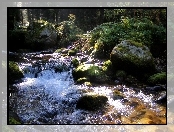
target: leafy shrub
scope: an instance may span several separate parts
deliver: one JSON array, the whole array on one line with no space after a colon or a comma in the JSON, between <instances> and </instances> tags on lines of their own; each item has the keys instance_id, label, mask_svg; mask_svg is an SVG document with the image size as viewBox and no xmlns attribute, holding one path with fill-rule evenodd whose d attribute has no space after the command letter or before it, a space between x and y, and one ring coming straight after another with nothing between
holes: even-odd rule
<instances>
[{"instance_id":1,"label":"leafy shrub","mask_svg":"<svg viewBox=\"0 0 174 132\"><path fill-rule=\"evenodd\" d=\"M69 43L74 41L78 39L79 37L77 36L83 33L83 31L81 29L76 26L74 20L75 22L75 15L70 14L68 17L69 17L69 20L65 21L59 23L56 29L58 33L59 38L60 38L59 42L61 46L65 47L69 45Z\"/></svg>"},{"instance_id":2,"label":"leafy shrub","mask_svg":"<svg viewBox=\"0 0 174 132\"><path fill-rule=\"evenodd\" d=\"M166 28L161 25L155 25L153 22L146 18L140 19L131 18L125 17L124 19L124 16L121 20L121 22L115 23L110 22L106 23L104 23L98 26L91 31L91 37L90 42L91 46L95 46L95 49L98 54L103 54L103 56L108 56L115 45L119 43L121 41L126 39L127 40L132 40L143 44L144 45L145 45L154 53L157 46L164 50L165 48L166 50Z\"/></svg>"},{"instance_id":3,"label":"leafy shrub","mask_svg":"<svg viewBox=\"0 0 174 132\"><path fill-rule=\"evenodd\" d=\"M21 72L20 70L17 63L13 61L9 61L9 76L8 74L9 79L8 77L9 81L10 84L15 82L17 80L21 79L23 76L22 70Z\"/></svg>"}]
</instances>

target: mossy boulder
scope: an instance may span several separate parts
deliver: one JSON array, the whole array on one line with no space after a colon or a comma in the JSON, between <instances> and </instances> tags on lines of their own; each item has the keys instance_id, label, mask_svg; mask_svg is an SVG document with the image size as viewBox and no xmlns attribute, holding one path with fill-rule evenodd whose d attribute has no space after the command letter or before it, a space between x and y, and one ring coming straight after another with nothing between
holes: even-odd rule
<instances>
[{"instance_id":1,"label":"mossy boulder","mask_svg":"<svg viewBox=\"0 0 174 132\"><path fill-rule=\"evenodd\" d=\"M150 76L148 80L147 80L149 84L153 85L160 84L167 84L167 76L166 72L163 72L155 74L151 76Z\"/></svg>"},{"instance_id":2,"label":"mossy boulder","mask_svg":"<svg viewBox=\"0 0 174 132\"><path fill-rule=\"evenodd\" d=\"M108 98L106 96L94 94L92 95L85 95L80 98L79 99L77 102L76 108L79 109L87 110L90 111L94 111L98 110L106 105L106 104L108 100Z\"/></svg>"},{"instance_id":3,"label":"mossy boulder","mask_svg":"<svg viewBox=\"0 0 174 132\"><path fill-rule=\"evenodd\" d=\"M115 100L120 99L124 99L124 97L125 97L123 93L117 90L114 90L113 93L113 99Z\"/></svg>"},{"instance_id":4,"label":"mossy boulder","mask_svg":"<svg viewBox=\"0 0 174 132\"><path fill-rule=\"evenodd\" d=\"M74 58L71 63L72 63L74 67L77 67L80 63L78 59L76 58Z\"/></svg>"},{"instance_id":5,"label":"mossy boulder","mask_svg":"<svg viewBox=\"0 0 174 132\"><path fill-rule=\"evenodd\" d=\"M121 42L121 43L114 47L110 55L110 59L112 63L115 70L123 70L129 74L134 75L140 77L141 77L145 74L147 74L151 75L155 70L155 66L153 57L151 53L150 52L149 48L140 43L135 42L130 40L125 40Z\"/></svg>"},{"instance_id":6,"label":"mossy boulder","mask_svg":"<svg viewBox=\"0 0 174 132\"><path fill-rule=\"evenodd\" d=\"M127 75L127 73L126 72L122 70L118 70L118 72L117 70L115 76L118 80L119 78L119 82L120 81L126 80L125 79Z\"/></svg>"},{"instance_id":7,"label":"mossy boulder","mask_svg":"<svg viewBox=\"0 0 174 132\"><path fill-rule=\"evenodd\" d=\"M80 65L76 68L73 70L72 74L75 80L79 80L77 79L84 77L88 78L90 82L100 83L101 82L106 82L108 79L106 75L102 70L102 69L97 66L96 66L92 64L82 64Z\"/></svg>"},{"instance_id":8,"label":"mossy boulder","mask_svg":"<svg viewBox=\"0 0 174 132\"><path fill-rule=\"evenodd\" d=\"M9 71L8 76L8 80L10 84L15 83L15 81L20 79L24 77L22 72L19 68L19 67L17 63L13 61L9 61L9 68L8 66Z\"/></svg>"}]
</instances>

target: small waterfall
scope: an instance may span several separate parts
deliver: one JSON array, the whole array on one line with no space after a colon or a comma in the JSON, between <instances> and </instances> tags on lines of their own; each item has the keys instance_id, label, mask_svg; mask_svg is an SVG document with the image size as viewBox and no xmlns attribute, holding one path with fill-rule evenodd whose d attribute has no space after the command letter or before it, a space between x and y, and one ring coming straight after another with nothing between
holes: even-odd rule
<instances>
[{"instance_id":1,"label":"small waterfall","mask_svg":"<svg viewBox=\"0 0 174 132\"><path fill-rule=\"evenodd\" d=\"M72 75L72 71L71 58L62 57L57 54L50 54L48 58L48 55L43 55L37 54L34 59L30 59L33 54L27 54L28 61L19 64L20 68L24 73L24 77L22 82L14 85L18 87L19 89L17 96L17 100L15 105L17 113L24 123L25 124L130 124L134 121L138 121L140 116L142 119L146 116L143 112L148 109L160 113L160 107L154 102L153 95L146 95L140 90L136 90L133 88L129 88L125 86L117 85L106 86L101 84L101 85L93 87L88 87L84 85L75 85ZM101 110L94 112L76 109L76 105L77 101L80 97L84 95L83 90L89 91L92 93L106 96L108 99L106 110ZM117 90L121 89L122 93L125 95L125 99L113 99L113 90ZM47 60L43 60L44 57L48 59ZM39 60L35 60L39 58ZM138 115L138 111L140 111Z\"/></svg>"}]
</instances>

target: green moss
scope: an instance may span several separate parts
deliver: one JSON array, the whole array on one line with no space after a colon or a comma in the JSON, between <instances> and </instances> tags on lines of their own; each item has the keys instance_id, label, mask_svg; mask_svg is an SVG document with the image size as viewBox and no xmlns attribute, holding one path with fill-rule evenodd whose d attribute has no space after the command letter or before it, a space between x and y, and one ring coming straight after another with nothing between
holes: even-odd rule
<instances>
[{"instance_id":1,"label":"green moss","mask_svg":"<svg viewBox=\"0 0 174 132\"><path fill-rule=\"evenodd\" d=\"M73 66L76 67L80 64L78 60L79 59L74 58L72 61Z\"/></svg>"},{"instance_id":2,"label":"green moss","mask_svg":"<svg viewBox=\"0 0 174 132\"><path fill-rule=\"evenodd\" d=\"M158 84L166 84L167 82L167 76L166 72L160 72L162 73L158 73L153 75L149 77L148 82L148 83L153 85Z\"/></svg>"},{"instance_id":3,"label":"green moss","mask_svg":"<svg viewBox=\"0 0 174 132\"><path fill-rule=\"evenodd\" d=\"M108 71L112 70L112 62L110 60L106 60L108 61L105 61L102 67L103 71L107 72Z\"/></svg>"},{"instance_id":4,"label":"green moss","mask_svg":"<svg viewBox=\"0 0 174 132\"><path fill-rule=\"evenodd\" d=\"M115 46L111 53L110 58L111 61L115 70L123 70L127 72L129 74L134 75L137 77L142 77L144 73L150 73L150 74L154 73L155 70L155 66L152 54L150 52L147 47L144 46L140 43L139 43L132 41L126 41L128 40L121 42L122 43L116 46ZM124 45L125 42L128 45ZM146 50L143 50L143 46L144 48ZM136 47L132 47L132 45L134 46Z\"/></svg>"},{"instance_id":5,"label":"green moss","mask_svg":"<svg viewBox=\"0 0 174 132\"><path fill-rule=\"evenodd\" d=\"M76 108L81 109L87 110L90 111L94 111L98 110L104 106L108 100L106 96L98 95L84 95L86 96L82 96L77 102L77 104Z\"/></svg>"},{"instance_id":6,"label":"green moss","mask_svg":"<svg viewBox=\"0 0 174 132\"><path fill-rule=\"evenodd\" d=\"M13 61L9 61L9 74L8 78L9 76L8 80L9 78L9 83L14 83L15 81L16 80L21 79L23 77L23 73L22 72L19 68L19 67L17 63Z\"/></svg>"},{"instance_id":7,"label":"green moss","mask_svg":"<svg viewBox=\"0 0 174 132\"><path fill-rule=\"evenodd\" d=\"M9 120L9 124L14 124L12 125L20 124L22 123L18 121L12 117L10 117Z\"/></svg>"}]
</instances>

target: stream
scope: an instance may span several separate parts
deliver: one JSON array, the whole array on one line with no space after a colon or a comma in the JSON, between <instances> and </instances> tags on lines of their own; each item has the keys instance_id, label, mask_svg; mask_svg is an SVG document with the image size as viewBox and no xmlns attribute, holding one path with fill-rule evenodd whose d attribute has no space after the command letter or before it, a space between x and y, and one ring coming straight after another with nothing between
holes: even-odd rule
<instances>
[{"instance_id":1,"label":"stream","mask_svg":"<svg viewBox=\"0 0 174 132\"><path fill-rule=\"evenodd\" d=\"M145 90L132 87L129 87L125 85L118 85L100 84L93 86L80 85L76 85L73 79L72 74L73 67L70 61L74 58L71 56L67 56L63 57L58 53L49 54L37 53L27 53L23 55L23 61L19 63L20 68L24 73L24 77L21 82L14 84L18 89L18 93L15 95L9 97L9 104L15 111L19 116L24 124L166 124L166 107L156 103L155 100L160 97L161 94L167 94L163 91L158 95L154 93L149 93L145 92ZM77 109L76 106L77 100L86 93L93 93L101 95L105 95L108 99L107 104L105 108L94 112ZM121 90L125 97L124 99L113 99L113 90L117 89Z\"/></svg>"}]
</instances>

